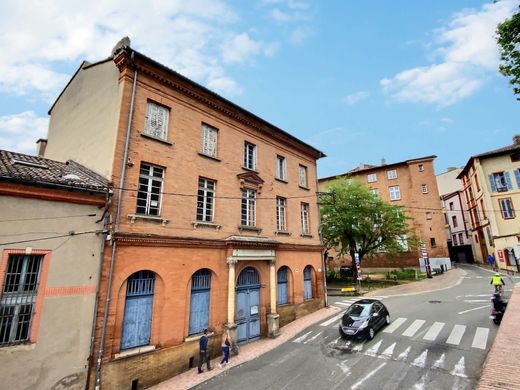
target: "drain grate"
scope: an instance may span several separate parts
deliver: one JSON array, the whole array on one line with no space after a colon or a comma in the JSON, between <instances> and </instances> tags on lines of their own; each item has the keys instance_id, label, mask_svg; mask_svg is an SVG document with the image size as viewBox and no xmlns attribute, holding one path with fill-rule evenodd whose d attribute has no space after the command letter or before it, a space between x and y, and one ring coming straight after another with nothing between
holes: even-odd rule
<instances>
[{"instance_id":1,"label":"drain grate","mask_svg":"<svg viewBox=\"0 0 520 390\"><path fill-rule=\"evenodd\" d=\"M438 300L431 300L427 302L434 304L438 304L442 302Z\"/></svg>"}]
</instances>

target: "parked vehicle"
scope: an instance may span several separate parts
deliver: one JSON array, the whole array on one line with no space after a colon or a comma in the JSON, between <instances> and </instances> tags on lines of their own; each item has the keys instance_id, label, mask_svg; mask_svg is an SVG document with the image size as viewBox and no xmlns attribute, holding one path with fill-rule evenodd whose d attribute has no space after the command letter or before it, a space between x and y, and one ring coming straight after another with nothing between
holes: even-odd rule
<instances>
[{"instance_id":1,"label":"parked vehicle","mask_svg":"<svg viewBox=\"0 0 520 390\"><path fill-rule=\"evenodd\" d=\"M362 299L355 302L347 309L342 318L339 328L339 333L342 338L367 338L370 340L374 338L375 332L391 322L389 312L385 305L381 301L374 299Z\"/></svg>"},{"instance_id":2,"label":"parked vehicle","mask_svg":"<svg viewBox=\"0 0 520 390\"><path fill-rule=\"evenodd\" d=\"M341 278L342 277L349 277L353 276L353 270L351 266L343 264L344 265L341 265L339 270Z\"/></svg>"}]
</instances>

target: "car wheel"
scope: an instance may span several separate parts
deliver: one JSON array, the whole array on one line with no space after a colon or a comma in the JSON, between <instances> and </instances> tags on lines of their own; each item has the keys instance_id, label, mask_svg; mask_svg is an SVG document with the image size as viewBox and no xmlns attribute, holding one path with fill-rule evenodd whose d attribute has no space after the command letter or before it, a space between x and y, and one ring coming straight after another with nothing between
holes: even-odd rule
<instances>
[{"instance_id":1,"label":"car wheel","mask_svg":"<svg viewBox=\"0 0 520 390\"><path fill-rule=\"evenodd\" d=\"M375 334L375 332L373 328L371 326L368 330L368 339L371 340L374 338Z\"/></svg>"},{"instance_id":2,"label":"car wheel","mask_svg":"<svg viewBox=\"0 0 520 390\"><path fill-rule=\"evenodd\" d=\"M385 324L388 325L390 324L391 320L389 314L387 314L385 318Z\"/></svg>"}]
</instances>

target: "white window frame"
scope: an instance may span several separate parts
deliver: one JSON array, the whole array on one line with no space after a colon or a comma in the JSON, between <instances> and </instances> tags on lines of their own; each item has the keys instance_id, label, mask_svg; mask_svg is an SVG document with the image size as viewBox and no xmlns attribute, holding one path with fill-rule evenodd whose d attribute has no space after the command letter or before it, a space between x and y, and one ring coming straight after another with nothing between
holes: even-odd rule
<instances>
[{"instance_id":1,"label":"white window frame","mask_svg":"<svg viewBox=\"0 0 520 390\"><path fill-rule=\"evenodd\" d=\"M402 250L402 251L407 252L409 249L409 247L406 234L404 234L398 236L397 241Z\"/></svg>"},{"instance_id":2,"label":"white window frame","mask_svg":"<svg viewBox=\"0 0 520 390\"><path fill-rule=\"evenodd\" d=\"M392 201L396 201L401 199L400 188L399 184L395 186L390 186L389 189L390 200Z\"/></svg>"},{"instance_id":3,"label":"white window frame","mask_svg":"<svg viewBox=\"0 0 520 390\"><path fill-rule=\"evenodd\" d=\"M215 199L216 185L216 181L207 178L199 177L197 199L196 220L203 222L214 222Z\"/></svg>"},{"instance_id":4,"label":"white window frame","mask_svg":"<svg viewBox=\"0 0 520 390\"><path fill-rule=\"evenodd\" d=\"M276 200L276 227L277 231L281 231L285 232L287 230L286 221L287 223L286 214L287 201L286 198L281 197L277 197Z\"/></svg>"},{"instance_id":5,"label":"white window frame","mask_svg":"<svg viewBox=\"0 0 520 390\"><path fill-rule=\"evenodd\" d=\"M218 129L212 126L202 123L201 128L201 153L205 155L217 158L218 133Z\"/></svg>"},{"instance_id":6,"label":"white window frame","mask_svg":"<svg viewBox=\"0 0 520 390\"><path fill-rule=\"evenodd\" d=\"M427 194L428 192L427 184L421 184L421 190L423 194Z\"/></svg>"},{"instance_id":7,"label":"white window frame","mask_svg":"<svg viewBox=\"0 0 520 390\"><path fill-rule=\"evenodd\" d=\"M249 189L243 189L242 192L241 215L241 226L256 227L256 191Z\"/></svg>"},{"instance_id":8,"label":"white window frame","mask_svg":"<svg viewBox=\"0 0 520 390\"><path fill-rule=\"evenodd\" d=\"M277 154L276 161L276 178L280 180L286 181L287 179L286 161L285 157L278 155Z\"/></svg>"},{"instance_id":9,"label":"white window frame","mask_svg":"<svg viewBox=\"0 0 520 390\"><path fill-rule=\"evenodd\" d=\"M244 167L249 169L256 170L257 164L257 150L256 145L246 141L244 144Z\"/></svg>"},{"instance_id":10,"label":"white window frame","mask_svg":"<svg viewBox=\"0 0 520 390\"><path fill-rule=\"evenodd\" d=\"M498 200L500 201L499 202L502 218L505 219L514 219L515 217L515 213L513 204L511 198L502 198Z\"/></svg>"},{"instance_id":11,"label":"white window frame","mask_svg":"<svg viewBox=\"0 0 520 390\"><path fill-rule=\"evenodd\" d=\"M304 188L308 188L308 171L306 166L300 164L299 167L299 186Z\"/></svg>"},{"instance_id":12,"label":"white window frame","mask_svg":"<svg viewBox=\"0 0 520 390\"><path fill-rule=\"evenodd\" d=\"M376 173L372 173L367 175L367 181L368 183L372 183L377 181L377 175Z\"/></svg>"},{"instance_id":13,"label":"white window frame","mask_svg":"<svg viewBox=\"0 0 520 390\"><path fill-rule=\"evenodd\" d=\"M419 164L418 167L419 172L423 172L424 170L424 166L423 164Z\"/></svg>"},{"instance_id":14,"label":"white window frame","mask_svg":"<svg viewBox=\"0 0 520 390\"><path fill-rule=\"evenodd\" d=\"M141 215L160 216L161 214L162 195L163 189L165 168L146 163L141 163L138 188L136 213ZM143 199L145 200L145 205L139 205L139 200ZM148 174L143 173L143 168L148 168ZM161 175L157 177L156 173ZM151 199L155 197L158 199ZM153 212L155 209L156 213Z\"/></svg>"},{"instance_id":15,"label":"white window frame","mask_svg":"<svg viewBox=\"0 0 520 390\"><path fill-rule=\"evenodd\" d=\"M371 188L370 190L373 195L378 196L380 195L380 192L378 188Z\"/></svg>"},{"instance_id":16,"label":"white window frame","mask_svg":"<svg viewBox=\"0 0 520 390\"><path fill-rule=\"evenodd\" d=\"M301 225L302 235L309 235L310 233L310 210L309 203L302 202L301 205Z\"/></svg>"},{"instance_id":17,"label":"white window frame","mask_svg":"<svg viewBox=\"0 0 520 390\"><path fill-rule=\"evenodd\" d=\"M387 177L389 180L396 179L397 179L397 171L394 169L390 170L388 170L387 173Z\"/></svg>"},{"instance_id":18,"label":"white window frame","mask_svg":"<svg viewBox=\"0 0 520 390\"><path fill-rule=\"evenodd\" d=\"M426 212L425 214L426 220L431 220L432 218L432 212Z\"/></svg>"},{"instance_id":19,"label":"white window frame","mask_svg":"<svg viewBox=\"0 0 520 390\"><path fill-rule=\"evenodd\" d=\"M149 100L147 103L147 111L143 133L149 136L166 141L167 140L170 109L166 107Z\"/></svg>"}]
</instances>

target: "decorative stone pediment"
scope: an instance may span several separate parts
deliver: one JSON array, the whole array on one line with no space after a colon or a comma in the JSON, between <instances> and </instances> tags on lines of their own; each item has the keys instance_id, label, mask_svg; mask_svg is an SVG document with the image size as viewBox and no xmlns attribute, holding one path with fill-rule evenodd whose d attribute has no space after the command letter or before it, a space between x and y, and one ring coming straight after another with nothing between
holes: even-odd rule
<instances>
[{"instance_id":1,"label":"decorative stone pediment","mask_svg":"<svg viewBox=\"0 0 520 390\"><path fill-rule=\"evenodd\" d=\"M261 191L264 181L257 173L250 171L249 171L237 175L237 177L240 181L240 187L243 188L253 189L257 191Z\"/></svg>"}]
</instances>

